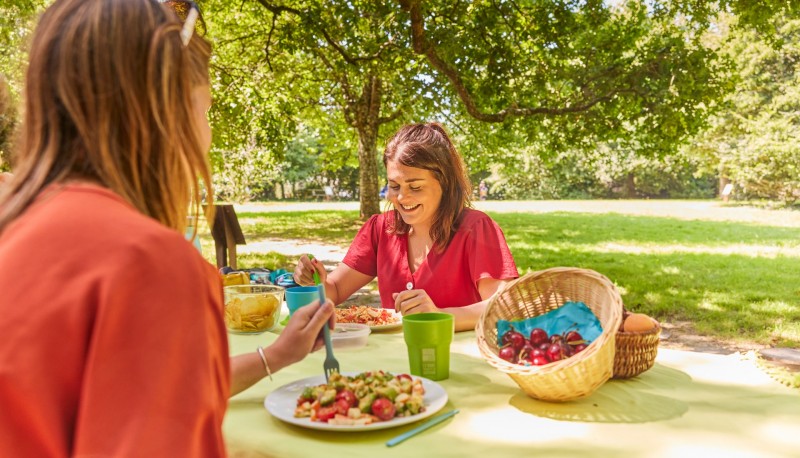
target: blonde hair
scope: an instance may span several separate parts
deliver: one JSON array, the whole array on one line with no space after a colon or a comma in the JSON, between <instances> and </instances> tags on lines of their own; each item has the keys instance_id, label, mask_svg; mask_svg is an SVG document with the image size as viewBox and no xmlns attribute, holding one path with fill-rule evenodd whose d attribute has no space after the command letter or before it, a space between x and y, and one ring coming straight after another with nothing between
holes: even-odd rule
<instances>
[{"instance_id":1,"label":"blonde hair","mask_svg":"<svg viewBox=\"0 0 800 458\"><path fill-rule=\"evenodd\" d=\"M23 212L46 186L74 179L94 181L117 193L144 214L180 231L185 229L189 207L195 216L200 212L201 179L209 196L213 196L208 155L203 146L193 107L193 89L208 84L209 43L195 35L184 48L180 35L182 24L174 13L154 0L57 0L41 17L33 37L26 79L24 112L18 146L13 162L15 176L0 196L0 231Z\"/></svg>"}]
</instances>

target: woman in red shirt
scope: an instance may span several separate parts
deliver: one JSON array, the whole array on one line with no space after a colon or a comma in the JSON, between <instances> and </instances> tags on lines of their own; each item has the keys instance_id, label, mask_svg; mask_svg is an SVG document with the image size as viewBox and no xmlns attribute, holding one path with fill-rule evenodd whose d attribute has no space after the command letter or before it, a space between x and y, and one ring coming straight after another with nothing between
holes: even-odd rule
<instances>
[{"instance_id":1,"label":"woman in red shirt","mask_svg":"<svg viewBox=\"0 0 800 458\"><path fill-rule=\"evenodd\" d=\"M201 181L212 196L208 154L211 133L206 116L210 101L208 70L210 45L195 34L189 18L184 25L175 14L154 0L56 0L41 17L33 38L26 80L26 104L13 176L0 189L0 457L103 456L225 456L221 426L228 397L322 346L318 332L333 318L332 302L298 311L273 345L229 359L220 275L183 236L190 204L195 215L199 212Z\"/></svg>"},{"instance_id":2,"label":"woman in red shirt","mask_svg":"<svg viewBox=\"0 0 800 458\"><path fill-rule=\"evenodd\" d=\"M518 277L518 272L502 231L496 223L484 213L470 208L471 186L462 160L442 126L438 123L411 124L400 129L387 144L383 157L389 184L387 197L394 210L371 217L358 232L342 263L328 275L321 263L302 256L294 274L295 281L302 285L313 284L313 272L317 271L326 283L328 295L339 304L377 276L382 307L395 309L404 314L439 311L454 314L456 330L469 330L474 328L490 297L508 281Z\"/></svg>"}]
</instances>

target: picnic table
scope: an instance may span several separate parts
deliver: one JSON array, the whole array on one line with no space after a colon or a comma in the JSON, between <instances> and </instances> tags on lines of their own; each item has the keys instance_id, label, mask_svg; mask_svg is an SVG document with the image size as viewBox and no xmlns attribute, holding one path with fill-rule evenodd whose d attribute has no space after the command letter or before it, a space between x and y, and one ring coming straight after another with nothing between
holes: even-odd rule
<instances>
[{"instance_id":1,"label":"picnic table","mask_svg":"<svg viewBox=\"0 0 800 458\"><path fill-rule=\"evenodd\" d=\"M764 373L751 357L739 354L723 355L660 349L654 368L630 380L611 380L589 397L566 403L541 402L527 397L508 376L489 366L479 354L474 332L457 332L452 347L450 378L440 382L450 397L442 412L459 408L460 414L390 449L384 442L415 427L416 423L386 430L343 433L313 430L288 424L271 416L264 407L264 399L271 391L296 380L322 374L323 351L310 355L303 361L275 374L272 383L267 378L231 399L222 430L231 456L320 457L430 456L435 457L557 456L572 457L751 456L800 457L800 390L781 385ZM406 348L401 331L371 334L366 347L335 352L344 372L384 369L398 374L408 372ZM272 332L254 336L230 334L229 339L231 355L251 351L276 339L279 328Z\"/></svg>"}]
</instances>

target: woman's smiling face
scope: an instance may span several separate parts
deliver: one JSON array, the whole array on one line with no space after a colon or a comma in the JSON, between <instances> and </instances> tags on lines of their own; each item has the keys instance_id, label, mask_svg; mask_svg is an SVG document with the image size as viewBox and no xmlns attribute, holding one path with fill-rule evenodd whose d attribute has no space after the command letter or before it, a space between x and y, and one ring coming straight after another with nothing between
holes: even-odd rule
<instances>
[{"instance_id":1,"label":"woman's smiling face","mask_svg":"<svg viewBox=\"0 0 800 458\"><path fill-rule=\"evenodd\" d=\"M442 187L431 171L424 169L406 166L394 160L389 160L386 165L388 184L387 199L391 201L406 224L415 228L415 230L423 229L427 230L433 223L443 195Z\"/></svg>"}]
</instances>

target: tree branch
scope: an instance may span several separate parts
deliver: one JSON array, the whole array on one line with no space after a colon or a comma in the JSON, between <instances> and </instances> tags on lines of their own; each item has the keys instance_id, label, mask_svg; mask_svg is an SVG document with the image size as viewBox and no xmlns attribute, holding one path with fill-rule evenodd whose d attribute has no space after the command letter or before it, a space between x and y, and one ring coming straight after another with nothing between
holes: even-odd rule
<instances>
[{"instance_id":1,"label":"tree branch","mask_svg":"<svg viewBox=\"0 0 800 458\"><path fill-rule=\"evenodd\" d=\"M613 90L580 103L560 108L548 107L521 107L514 103L495 113L487 113L480 110L457 70L446 62L438 55L434 46L426 37L420 0L399 0L401 7L410 14L412 46L415 53L423 55L434 68L449 80L469 115L478 120L486 122L502 122L511 117L531 116L544 114L551 115L559 115L587 111L599 103L612 99L619 91Z\"/></svg>"},{"instance_id":2,"label":"tree branch","mask_svg":"<svg viewBox=\"0 0 800 458\"><path fill-rule=\"evenodd\" d=\"M289 7L274 5L264 0L256 0L263 6L274 14L289 13L293 14L301 18L306 25L310 27L313 26L318 29L323 36L326 42L350 65L357 66L359 62L377 60L383 51L394 44L391 39L381 45L378 50L374 54L366 56L352 56L338 43L331 37L326 28L322 27L320 23L315 23L307 18L302 11Z\"/></svg>"},{"instance_id":3,"label":"tree branch","mask_svg":"<svg viewBox=\"0 0 800 458\"><path fill-rule=\"evenodd\" d=\"M277 16L276 14L273 14L271 26L268 34L267 41L265 47L265 59L270 70L272 72L274 71L270 60L270 55L269 51L271 46L271 40L276 26Z\"/></svg>"},{"instance_id":4,"label":"tree branch","mask_svg":"<svg viewBox=\"0 0 800 458\"><path fill-rule=\"evenodd\" d=\"M391 122L399 118L404 112L402 108L398 108L398 109L394 111L391 115L383 117L379 117L378 121L378 125L379 125Z\"/></svg>"},{"instance_id":5,"label":"tree branch","mask_svg":"<svg viewBox=\"0 0 800 458\"><path fill-rule=\"evenodd\" d=\"M356 102L356 100L352 93L349 81L345 73L336 72L331 62L327 58L321 50L317 49L315 52L325 66L329 68L333 76L337 81L342 91L345 100L342 108L345 122L352 127L356 127L356 120L353 116L353 108Z\"/></svg>"}]
</instances>

